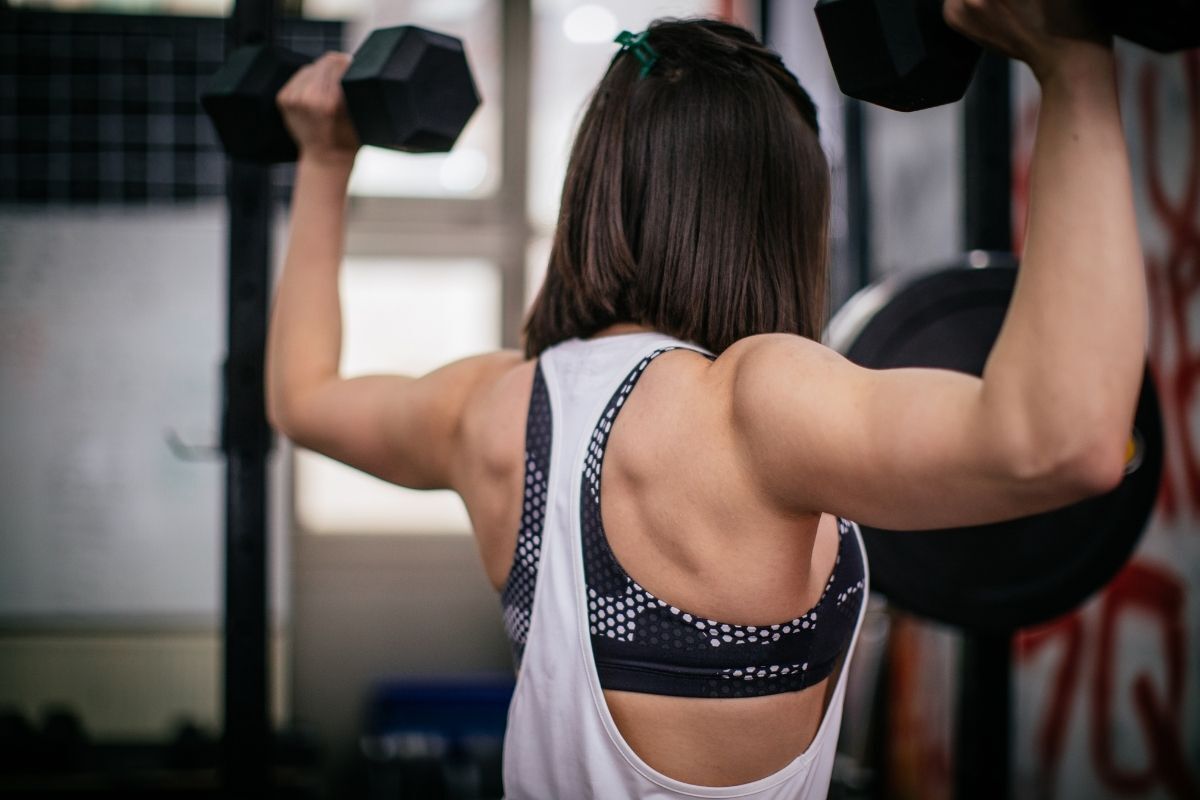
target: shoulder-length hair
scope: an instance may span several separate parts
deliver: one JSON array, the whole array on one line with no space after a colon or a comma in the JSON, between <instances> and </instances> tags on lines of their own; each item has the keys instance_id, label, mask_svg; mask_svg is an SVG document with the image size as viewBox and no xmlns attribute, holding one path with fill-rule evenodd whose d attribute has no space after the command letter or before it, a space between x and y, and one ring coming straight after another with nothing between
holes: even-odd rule
<instances>
[{"instance_id":1,"label":"shoulder-length hair","mask_svg":"<svg viewBox=\"0 0 1200 800\"><path fill-rule=\"evenodd\" d=\"M618 52L593 94L572 148L546 278L525 322L525 351L530 358L562 340L589 336L615 323L633 322L720 352L740 338L759 333L788 332L818 339L827 309L827 234L830 198L828 165L819 143L815 106L781 59L742 28L716 20L657 20L648 27L648 41L659 56L644 78L640 61L629 51Z\"/></svg>"}]
</instances>

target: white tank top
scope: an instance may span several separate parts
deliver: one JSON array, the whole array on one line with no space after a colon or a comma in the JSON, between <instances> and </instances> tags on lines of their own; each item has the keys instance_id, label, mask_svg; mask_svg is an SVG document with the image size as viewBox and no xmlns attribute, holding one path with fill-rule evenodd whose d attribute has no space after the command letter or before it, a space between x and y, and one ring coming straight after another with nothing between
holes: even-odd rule
<instances>
[{"instance_id":1,"label":"white tank top","mask_svg":"<svg viewBox=\"0 0 1200 800\"><path fill-rule=\"evenodd\" d=\"M782 769L762 779L736 786L708 787L681 782L660 773L643 761L620 735L606 704L592 653L582 551L580 488L593 431L613 392L643 359L663 347L700 348L654 332L564 342L542 353L540 363L547 390L553 423L544 515L532 612L508 718L503 761L505 793L508 800L551 800L557 798L736 798L820 800L828 794L849 667L866 605L866 580L857 622L825 714L810 746ZM856 525L851 524L853 544L862 550L861 537Z\"/></svg>"}]
</instances>

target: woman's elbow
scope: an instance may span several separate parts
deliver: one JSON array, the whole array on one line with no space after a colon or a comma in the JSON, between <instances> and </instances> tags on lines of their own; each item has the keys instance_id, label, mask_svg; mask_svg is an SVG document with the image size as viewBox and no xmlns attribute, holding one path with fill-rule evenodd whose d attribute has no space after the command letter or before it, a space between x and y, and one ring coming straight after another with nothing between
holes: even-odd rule
<instances>
[{"instance_id":1,"label":"woman's elbow","mask_svg":"<svg viewBox=\"0 0 1200 800\"><path fill-rule=\"evenodd\" d=\"M304 419L305 396L294 387L286 384L267 381L264 387L264 408L267 422L277 433L294 441L300 437Z\"/></svg>"},{"instance_id":2,"label":"woman's elbow","mask_svg":"<svg viewBox=\"0 0 1200 800\"><path fill-rule=\"evenodd\" d=\"M287 436L288 434L284 415L277 409L269 405L266 407L266 419L270 428L280 435Z\"/></svg>"},{"instance_id":3,"label":"woman's elbow","mask_svg":"<svg viewBox=\"0 0 1200 800\"><path fill-rule=\"evenodd\" d=\"M292 404L284 403L268 394L265 406L266 419L270 427L278 434L294 441L298 440L301 436L300 416Z\"/></svg>"},{"instance_id":4,"label":"woman's elbow","mask_svg":"<svg viewBox=\"0 0 1200 800\"><path fill-rule=\"evenodd\" d=\"M1125 476L1131 453L1131 438L1127 435L1121 438L1111 437L1103 442L1096 443L1082 453L1075 468L1077 481L1089 497L1112 491L1121 483Z\"/></svg>"},{"instance_id":5,"label":"woman's elbow","mask_svg":"<svg viewBox=\"0 0 1200 800\"><path fill-rule=\"evenodd\" d=\"M1061 492L1066 502L1075 502L1110 492L1118 486L1124 478L1127 461L1128 436L1121 440L1112 437L1102 438L1098 437L1093 441L1086 442L1053 460L1044 478Z\"/></svg>"}]
</instances>

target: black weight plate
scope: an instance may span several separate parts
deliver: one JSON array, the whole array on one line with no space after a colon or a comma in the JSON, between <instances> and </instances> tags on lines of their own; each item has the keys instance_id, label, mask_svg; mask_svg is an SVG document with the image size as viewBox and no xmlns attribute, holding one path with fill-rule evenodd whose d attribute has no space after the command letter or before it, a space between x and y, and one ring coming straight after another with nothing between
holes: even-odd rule
<instances>
[{"instance_id":1,"label":"black weight plate","mask_svg":"<svg viewBox=\"0 0 1200 800\"><path fill-rule=\"evenodd\" d=\"M1161 472L1162 436L1160 412L1152 377L1147 369L1137 409L1134 436L1142 451L1121 484L1110 493L1047 513L989 525L922 532L899 532L863 527L874 587L897 606L944 623L972 629L1009 630L1043 621L1070 610L1102 586L1119 570L1136 544L1155 501ZM1013 290L1016 268L990 267L981 269L952 268L890 285L890 297L881 303L878 288L855 295L838 315L865 314L864 320L849 342L830 342L852 361L873 368L916 366L947 368L979 375L997 335Z\"/></svg>"}]
</instances>

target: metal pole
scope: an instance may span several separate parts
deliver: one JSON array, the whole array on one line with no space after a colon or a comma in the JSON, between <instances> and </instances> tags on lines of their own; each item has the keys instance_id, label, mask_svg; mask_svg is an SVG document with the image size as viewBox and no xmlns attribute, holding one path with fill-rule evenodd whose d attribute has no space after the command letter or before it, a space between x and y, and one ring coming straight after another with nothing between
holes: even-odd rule
<instances>
[{"instance_id":1,"label":"metal pole","mask_svg":"<svg viewBox=\"0 0 1200 800\"><path fill-rule=\"evenodd\" d=\"M1012 725L1011 656L1011 633L964 630L961 650L959 707L956 721L955 796L961 800L1007 800L1011 795L1011 735Z\"/></svg>"},{"instance_id":2,"label":"metal pole","mask_svg":"<svg viewBox=\"0 0 1200 800\"><path fill-rule=\"evenodd\" d=\"M1013 631L963 630L955 762L955 796L963 800L1007 800L1011 795L1012 690L1011 647ZM967 250L1011 251L1011 104L1010 63L1003 57L985 51L964 104L963 129L963 150L964 244Z\"/></svg>"},{"instance_id":3,"label":"metal pole","mask_svg":"<svg viewBox=\"0 0 1200 800\"><path fill-rule=\"evenodd\" d=\"M964 243L967 250L976 249L1009 252L1012 246L1011 191L1011 124L1011 92L1008 60L994 53L984 52L965 100L963 120L963 151Z\"/></svg>"},{"instance_id":4,"label":"metal pole","mask_svg":"<svg viewBox=\"0 0 1200 800\"><path fill-rule=\"evenodd\" d=\"M846 184L846 203L848 222L847 251L854 281L850 291L859 291L872 281L870 191L866 152L866 134L867 122L862 102L847 96L843 100L844 148Z\"/></svg>"},{"instance_id":5,"label":"metal pole","mask_svg":"<svg viewBox=\"0 0 1200 800\"><path fill-rule=\"evenodd\" d=\"M223 666L223 722L221 782L226 797L266 797L271 745L268 714L268 651L266 547L266 464L272 437L265 418L263 375L271 250L271 191L269 167L230 161L227 171L228 231L228 318L222 424L222 448L226 456L225 604ZM237 0L229 20L227 38L231 47L272 40L274 9L272 0Z\"/></svg>"}]
</instances>

